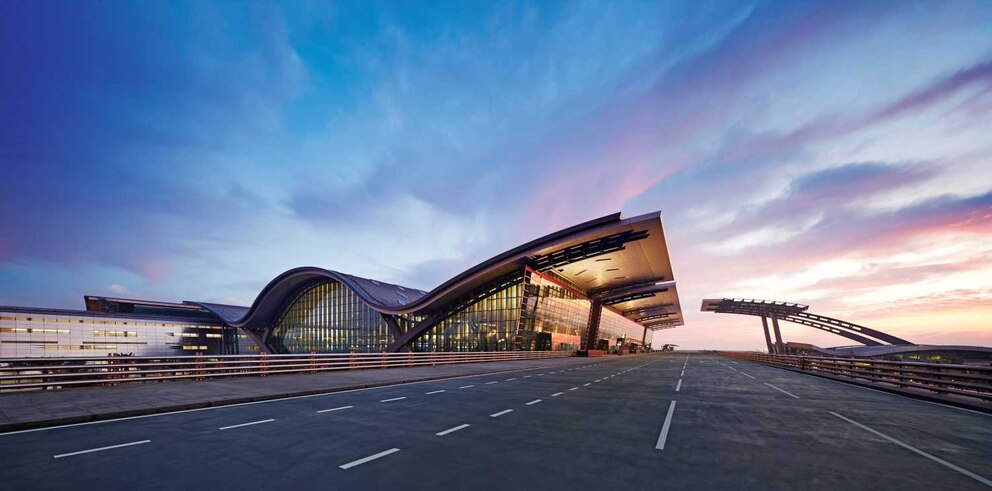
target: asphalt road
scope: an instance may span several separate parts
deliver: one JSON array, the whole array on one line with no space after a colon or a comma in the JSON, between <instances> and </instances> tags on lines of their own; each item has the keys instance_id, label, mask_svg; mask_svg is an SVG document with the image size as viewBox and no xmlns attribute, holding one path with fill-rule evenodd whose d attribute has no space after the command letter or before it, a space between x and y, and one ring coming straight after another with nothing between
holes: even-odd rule
<instances>
[{"instance_id":1,"label":"asphalt road","mask_svg":"<svg viewBox=\"0 0 992 491\"><path fill-rule=\"evenodd\" d=\"M485 490L572 489L988 489L992 484L992 416L924 402L804 375L708 355L667 353L589 361L588 365L484 375L14 433L0 434L0 485L4 489L447 489Z\"/></svg>"}]
</instances>

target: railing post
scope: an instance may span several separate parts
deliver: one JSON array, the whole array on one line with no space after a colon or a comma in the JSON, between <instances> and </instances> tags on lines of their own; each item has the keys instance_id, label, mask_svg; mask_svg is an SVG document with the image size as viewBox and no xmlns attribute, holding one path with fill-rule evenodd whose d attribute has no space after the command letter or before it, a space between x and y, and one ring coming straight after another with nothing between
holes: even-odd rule
<instances>
[{"instance_id":1,"label":"railing post","mask_svg":"<svg viewBox=\"0 0 992 491\"><path fill-rule=\"evenodd\" d=\"M259 362L262 373L261 376L267 376L268 372L267 353L265 352L260 353L260 358Z\"/></svg>"}]
</instances>

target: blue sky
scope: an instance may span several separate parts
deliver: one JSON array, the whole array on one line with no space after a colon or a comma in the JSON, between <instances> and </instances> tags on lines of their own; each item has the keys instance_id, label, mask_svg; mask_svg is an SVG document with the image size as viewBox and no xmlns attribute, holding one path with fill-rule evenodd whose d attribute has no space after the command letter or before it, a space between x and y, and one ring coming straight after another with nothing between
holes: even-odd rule
<instances>
[{"instance_id":1,"label":"blue sky","mask_svg":"<svg viewBox=\"0 0 992 491\"><path fill-rule=\"evenodd\" d=\"M662 209L688 325L664 336L688 347L760 347L750 321L693 313L702 297L742 296L806 302L816 310L887 329L919 342L992 344L992 160L992 4L985 2L517 2L391 3L27 2L0 2L0 168L0 304L81 308L83 294L249 304L266 281L290 267L314 265L426 289L481 260L543 233L620 210L629 216ZM843 342L797 326L786 337L829 345Z\"/></svg>"}]
</instances>

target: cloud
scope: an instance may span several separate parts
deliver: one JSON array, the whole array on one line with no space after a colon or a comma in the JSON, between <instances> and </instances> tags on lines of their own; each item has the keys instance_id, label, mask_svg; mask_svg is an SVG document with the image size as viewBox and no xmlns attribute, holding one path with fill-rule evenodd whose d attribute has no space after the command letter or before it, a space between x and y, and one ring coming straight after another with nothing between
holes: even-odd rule
<instances>
[{"instance_id":1,"label":"cloud","mask_svg":"<svg viewBox=\"0 0 992 491\"><path fill-rule=\"evenodd\" d=\"M774 294L796 299L813 298L827 309L871 310L836 295L845 286L881 303L909 296L898 284L939 283L928 297L957 289L940 278L969 283L968 271L984 271L989 225L988 128L992 127L989 7L980 5L719 2L687 7L666 3L619 6L592 2L447 6L395 5L238 5L197 3L126 7L0 4L0 89L9 96L0 101L0 166L5 171L0 214L0 233L0 298L31 304L78 303L79 292L126 284L131 295L163 299L252 299L267 280L289 267L311 264L427 289L491 255L553 230L622 209L629 216L662 208L684 305L708 293ZM718 330L697 339L710 343L746 342L747 335ZM688 313L690 322L715 328L720 321ZM970 254L951 247L967 243Z\"/></svg>"}]
</instances>

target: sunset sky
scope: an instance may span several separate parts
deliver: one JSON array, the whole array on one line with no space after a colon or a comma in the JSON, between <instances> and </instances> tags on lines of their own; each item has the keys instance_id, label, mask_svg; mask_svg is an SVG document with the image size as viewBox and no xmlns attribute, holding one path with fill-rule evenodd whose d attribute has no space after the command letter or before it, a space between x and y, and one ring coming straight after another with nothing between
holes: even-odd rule
<instances>
[{"instance_id":1,"label":"sunset sky","mask_svg":"<svg viewBox=\"0 0 992 491\"><path fill-rule=\"evenodd\" d=\"M756 318L700 313L702 297L764 298L809 304L812 311L868 325L919 343L992 345L992 2L734 2L455 2L446 4L294 2L290 5L192 2L0 2L0 305L82 308L84 293L170 301L197 300L249 305L266 282L286 269L309 264L426 290L484 259L545 233L617 211L630 216L661 209L687 324L654 337L687 348L760 349L765 344ZM850 342L803 326L783 325L785 339L832 347Z\"/></svg>"}]
</instances>

